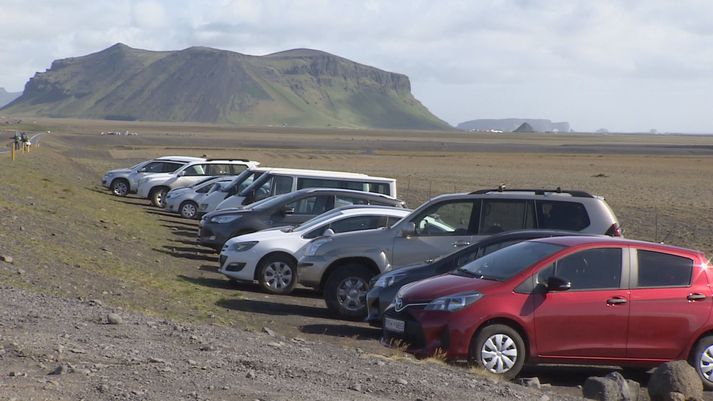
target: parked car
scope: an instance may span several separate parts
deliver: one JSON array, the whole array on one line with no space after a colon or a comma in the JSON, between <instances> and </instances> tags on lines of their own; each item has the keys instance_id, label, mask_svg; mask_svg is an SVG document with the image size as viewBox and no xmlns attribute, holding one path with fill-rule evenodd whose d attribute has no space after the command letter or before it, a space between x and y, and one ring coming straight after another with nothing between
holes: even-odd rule
<instances>
[{"instance_id":1,"label":"parked car","mask_svg":"<svg viewBox=\"0 0 713 401\"><path fill-rule=\"evenodd\" d=\"M247 168L259 166L258 162L241 159L208 159L204 160L188 163L172 173L158 174L154 174L144 177L139 180L137 193L139 197L150 199L152 205L159 207L164 207L166 193L173 188L188 186L210 176L237 175Z\"/></svg>"},{"instance_id":2,"label":"parked car","mask_svg":"<svg viewBox=\"0 0 713 401\"><path fill-rule=\"evenodd\" d=\"M268 198L253 205L238 209L227 209L214 211L203 216L200 221L198 243L220 251L228 239L272 227L299 224L334 208L353 204L360 205L376 205L400 207L405 206L402 201L387 196L360 191L345 190L322 188L309 188Z\"/></svg>"},{"instance_id":3,"label":"parked car","mask_svg":"<svg viewBox=\"0 0 713 401\"><path fill-rule=\"evenodd\" d=\"M110 190L115 196L126 196L130 193L136 193L139 179L148 174L163 173L171 173L187 163L191 162L204 160L203 158L180 156L164 156L158 158L144 161L128 168L111 170L106 173L101 179L102 185Z\"/></svg>"},{"instance_id":4,"label":"parked car","mask_svg":"<svg viewBox=\"0 0 713 401\"><path fill-rule=\"evenodd\" d=\"M364 174L333 171L275 168L270 168L265 171L247 187L225 198L214 206L214 210L236 207L240 207L265 198L306 188L332 188L356 190L386 195L397 198L396 185L396 180L392 178L374 177ZM206 212L217 199L211 199L211 206L206 206Z\"/></svg>"},{"instance_id":5,"label":"parked car","mask_svg":"<svg viewBox=\"0 0 713 401\"><path fill-rule=\"evenodd\" d=\"M271 169L260 167L253 167L244 171L234 178L231 182L223 184L209 195L203 198L199 204L198 215L201 216L215 210L218 205L226 199L238 194L249 186L259 177Z\"/></svg>"},{"instance_id":6,"label":"parked car","mask_svg":"<svg viewBox=\"0 0 713 401\"><path fill-rule=\"evenodd\" d=\"M290 294L296 283L296 266L300 251L310 240L330 230L335 233L372 229L391 225L409 213L410 209L379 206L354 205L334 209L311 219L299 225L264 230L235 237L227 241L221 250L219 272L232 280L252 282L256 281L268 292L278 294Z\"/></svg>"},{"instance_id":7,"label":"parked car","mask_svg":"<svg viewBox=\"0 0 713 401\"><path fill-rule=\"evenodd\" d=\"M404 286L384 314L383 342L407 344L408 351L421 356L443 351L450 360L470 360L491 372L509 379L515 377L525 364L553 363L558 364L597 364L650 367L672 360L688 359L709 388L713 387L713 322L710 284L713 278L708 260L703 252L655 243L603 237L558 237L525 241L494 252L467 264L450 274L435 277Z\"/></svg>"},{"instance_id":8,"label":"parked car","mask_svg":"<svg viewBox=\"0 0 713 401\"><path fill-rule=\"evenodd\" d=\"M198 203L206 196L222 184L232 181L236 177L232 176L220 176L214 177L210 176L192 185L185 187L174 188L167 193L165 197L165 207L166 211L179 214L184 218L195 219L198 214Z\"/></svg>"},{"instance_id":9,"label":"parked car","mask_svg":"<svg viewBox=\"0 0 713 401\"><path fill-rule=\"evenodd\" d=\"M369 290L366 296L367 316L365 320L374 326L380 326L383 318L383 312L391 304L399 289L407 284L450 272L476 259L508 246L527 240L540 238L579 235L591 235L562 230L516 230L493 235L478 241L473 244L436 259L429 263L418 263L393 270L389 270L373 278L370 283Z\"/></svg>"},{"instance_id":10,"label":"parked car","mask_svg":"<svg viewBox=\"0 0 713 401\"><path fill-rule=\"evenodd\" d=\"M616 217L603 198L580 191L546 190L508 190L496 189L438 196L428 201L392 227L353 233L346 233L314 239L306 248L305 255L298 261L298 277L301 284L323 290L325 301L329 309L340 316L352 319L363 319L367 316L366 296L369 280L387 269L429 261L499 232L522 229L561 229L593 234L621 235L620 227ZM344 295L347 285L356 287L359 291L351 290L349 300ZM334 288L328 281L331 277L341 277Z\"/></svg>"}]
</instances>

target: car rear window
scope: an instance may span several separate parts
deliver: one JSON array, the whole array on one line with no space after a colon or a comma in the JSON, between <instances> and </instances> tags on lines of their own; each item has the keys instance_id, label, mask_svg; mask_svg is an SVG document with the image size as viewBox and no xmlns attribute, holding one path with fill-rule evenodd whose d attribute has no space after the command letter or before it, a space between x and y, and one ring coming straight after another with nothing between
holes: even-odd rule
<instances>
[{"instance_id":1,"label":"car rear window","mask_svg":"<svg viewBox=\"0 0 713 401\"><path fill-rule=\"evenodd\" d=\"M581 203L577 202L555 201L536 201L538 225L540 229L558 229L576 231L580 231L589 226L590 222L586 209Z\"/></svg>"}]
</instances>

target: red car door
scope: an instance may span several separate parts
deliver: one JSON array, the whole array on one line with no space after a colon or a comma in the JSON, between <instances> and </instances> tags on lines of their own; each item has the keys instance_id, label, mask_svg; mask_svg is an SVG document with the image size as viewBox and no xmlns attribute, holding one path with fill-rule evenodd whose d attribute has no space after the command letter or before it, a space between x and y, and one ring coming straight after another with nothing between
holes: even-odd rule
<instances>
[{"instance_id":1,"label":"red car door","mask_svg":"<svg viewBox=\"0 0 713 401\"><path fill-rule=\"evenodd\" d=\"M638 249L632 252L632 263L630 311L630 321L627 358L654 360L688 359L682 354L697 330L708 321L711 312L712 300L707 278L700 262L695 260L693 255L685 256L666 253L653 250Z\"/></svg>"},{"instance_id":2,"label":"red car door","mask_svg":"<svg viewBox=\"0 0 713 401\"><path fill-rule=\"evenodd\" d=\"M624 268L628 268L628 263L624 262L624 254L629 254L618 247L585 249L566 256L539 272L537 278L538 282L546 282L548 277L553 276L561 278L571 283L571 289L564 291L550 291L536 295L534 299L534 323L538 357L545 359L573 359L624 358L626 353L626 340L629 310L629 293L623 284Z\"/></svg>"}]
</instances>

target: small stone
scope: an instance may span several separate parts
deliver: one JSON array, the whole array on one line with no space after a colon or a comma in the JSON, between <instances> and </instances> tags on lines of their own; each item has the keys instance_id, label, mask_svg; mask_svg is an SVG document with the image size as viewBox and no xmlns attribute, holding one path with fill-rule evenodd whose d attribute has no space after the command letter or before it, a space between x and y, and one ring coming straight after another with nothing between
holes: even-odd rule
<instances>
[{"instance_id":1,"label":"small stone","mask_svg":"<svg viewBox=\"0 0 713 401\"><path fill-rule=\"evenodd\" d=\"M383 361L378 361L375 363L379 366L384 366L387 364Z\"/></svg>"},{"instance_id":2,"label":"small stone","mask_svg":"<svg viewBox=\"0 0 713 401\"><path fill-rule=\"evenodd\" d=\"M66 373L67 373L67 368L63 365L59 365L59 366L49 373L49 375L60 375Z\"/></svg>"},{"instance_id":3,"label":"small stone","mask_svg":"<svg viewBox=\"0 0 713 401\"><path fill-rule=\"evenodd\" d=\"M515 383L529 388L534 388L539 389L541 386L539 379L540 378L534 377L532 378L520 378L516 379Z\"/></svg>"},{"instance_id":4,"label":"small stone","mask_svg":"<svg viewBox=\"0 0 713 401\"><path fill-rule=\"evenodd\" d=\"M104 393L108 392L109 391L109 387L107 384L103 383L102 382L97 388L99 392Z\"/></svg>"},{"instance_id":5,"label":"small stone","mask_svg":"<svg viewBox=\"0 0 713 401\"><path fill-rule=\"evenodd\" d=\"M548 401L550 400L550 396L549 398L548 396L543 394L539 399L539 401Z\"/></svg>"},{"instance_id":6,"label":"small stone","mask_svg":"<svg viewBox=\"0 0 713 401\"><path fill-rule=\"evenodd\" d=\"M251 379L255 379L256 377L256 375L254 371L251 370L247 372L246 377L246 378Z\"/></svg>"},{"instance_id":7,"label":"small stone","mask_svg":"<svg viewBox=\"0 0 713 401\"><path fill-rule=\"evenodd\" d=\"M211 345L205 345L207 346L203 346L199 349L202 351L215 351L216 349L216 347Z\"/></svg>"},{"instance_id":8,"label":"small stone","mask_svg":"<svg viewBox=\"0 0 713 401\"><path fill-rule=\"evenodd\" d=\"M276 348L282 348L284 344L281 342L271 342L266 345Z\"/></svg>"},{"instance_id":9,"label":"small stone","mask_svg":"<svg viewBox=\"0 0 713 401\"><path fill-rule=\"evenodd\" d=\"M167 362L164 360L159 358L151 357L150 359L149 357L149 362L152 363L160 363L164 364Z\"/></svg>"},{"instance_id":10,"label":"small stone","mask_svg":"<svg viewBox=\"0 0 713 401\"><path fill-rule=\"evenodd\" d=\"M275 335L274 331L267 327L263 327L263 331L269 335L269 336L274 337L275 337Z\"/></svg>"},{"instance_id":11,"label":"small stone","mask_svg":"<svg viewBox=\"0 0 713 401\"><path fill-rule=\"evenodd\" d=\"M1 260L4 262L11 264L14 262L14 258L12 256L6 255L1 255L0 257L0 261Z\"/></svg>"},{"instance_id":12,"label":"small stone","mask_svg":"<svg viewBox=\"0 0 713 401\"><path fill-rule=\"evenodd\" d=\"M107 320L109 324L113 325L117 325L123 323L123 320L120 315L119 315L115 313L109 313L107 316Z\"/></svg>"},{"instance_id":13,"label":"small stone","mask_svg":"<svg viewBox=\"0 0 713 401\"><path fill-rule=\"evenodd\" d=\"M402 378L399 378L395 381L399 384L403 385L407 385L408 384L408 380L407 382L406 380Z\"/></svg>"},{"instance_id":14,"label":"small stone","mask_svg":"<svg viewBox=\"0 0 713 401\"><path fill-rule=\"evenodd\" d=\"M17 272L18 275L23 275L25 272L26 271L22 269L18 269Z\"/></svg>"},{"instance_id":15,"label":"small stone","mask_svg":"<svg viewBox=\"0 0 713 401\"><path fill-rule=\"evenodd\" d=\"M197 365L197 362L193 360L189 359L187 361L189 365L193 366Z\"/></svg>"},{"instance_id":16,"label":"small stone","mask_svg":"<svg viewBox=\"0 0 713 401\"><path fill-rule=\"evenodd\" d=\"M354 384L353 384L348 387L349 389L354 391L361 392L362 390L362 388L360 384L358 383Z\"/></svg>"}]
</instances>

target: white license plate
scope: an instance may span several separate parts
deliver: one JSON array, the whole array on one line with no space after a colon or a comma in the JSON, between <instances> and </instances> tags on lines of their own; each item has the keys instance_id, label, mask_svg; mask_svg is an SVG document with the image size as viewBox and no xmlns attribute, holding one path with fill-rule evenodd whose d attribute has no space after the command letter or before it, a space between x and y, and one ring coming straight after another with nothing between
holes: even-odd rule
<instances>
[{"instance_id":1,"label":"white license plate","mask_svg":"<svg viewBox=\"0 0 713 401\"><path fill-rule=\"evenodd\" d=\"M405 328L405 322L403 321L390 318L386 317L384 321L384 329L390 331L398 333L403 333Z\"/></svg>"}]
</instances>

